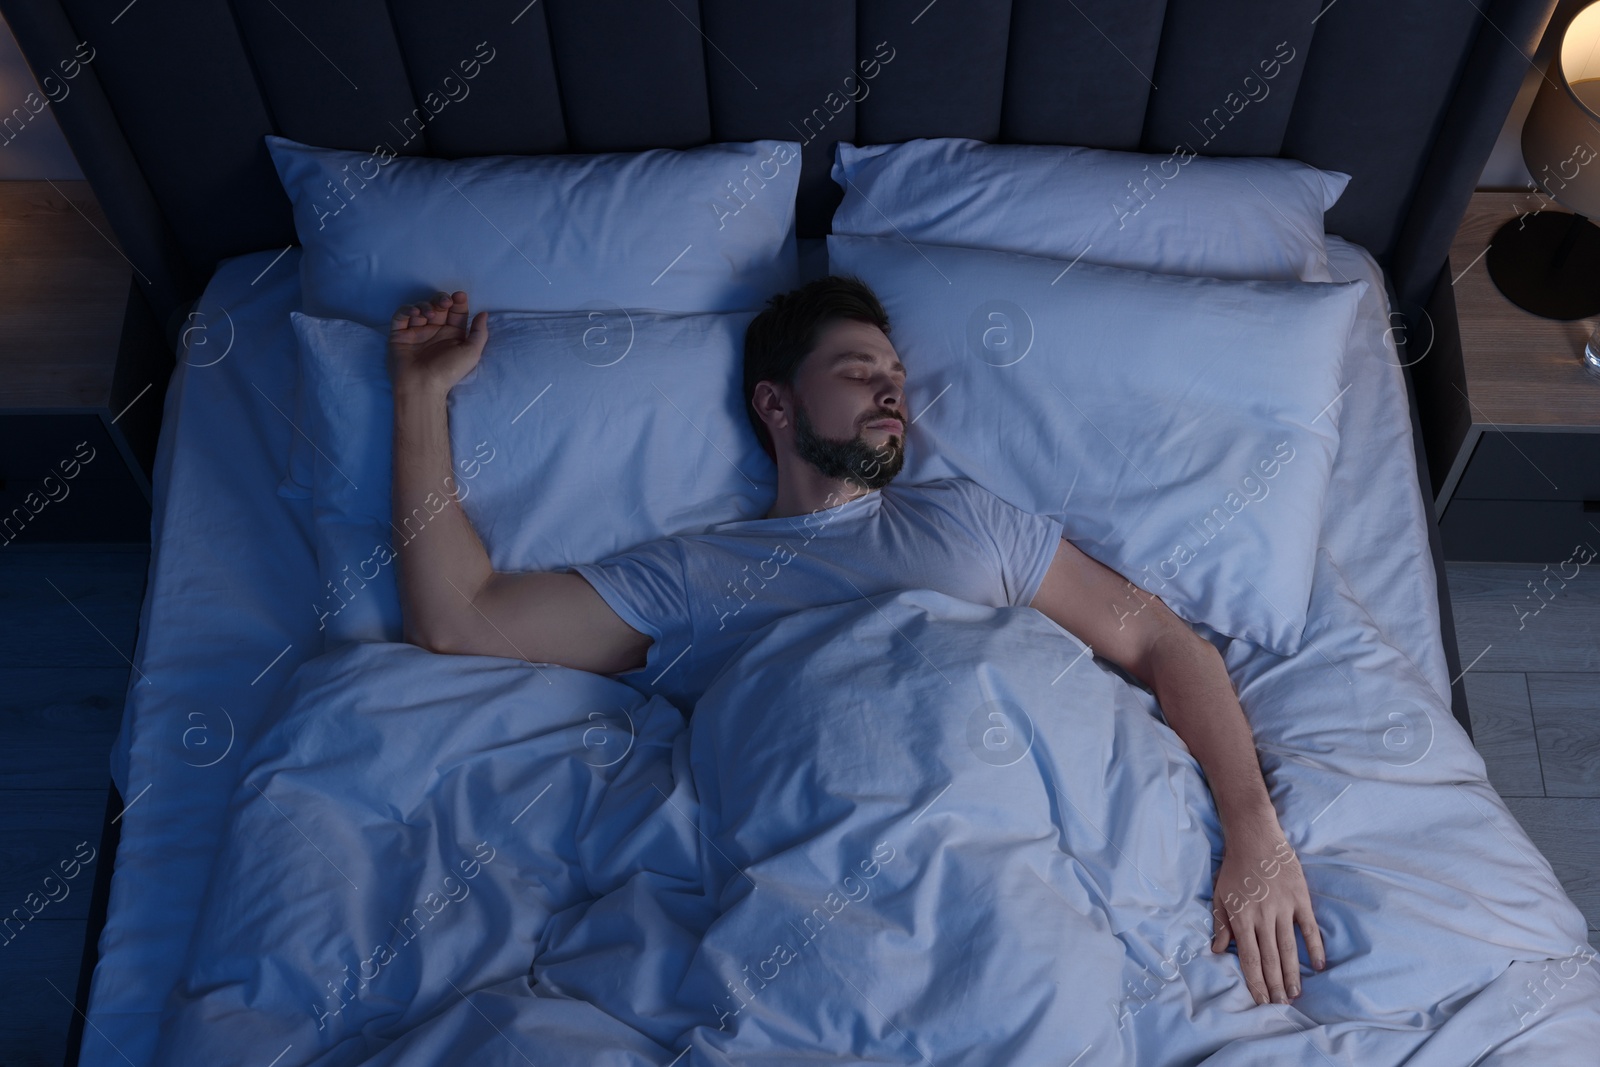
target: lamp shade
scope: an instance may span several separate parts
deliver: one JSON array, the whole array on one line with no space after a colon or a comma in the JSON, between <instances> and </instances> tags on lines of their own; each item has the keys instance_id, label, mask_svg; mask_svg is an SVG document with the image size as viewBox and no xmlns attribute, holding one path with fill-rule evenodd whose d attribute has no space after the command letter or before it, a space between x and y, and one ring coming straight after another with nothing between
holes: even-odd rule
<instances>
[{"instance_id":1,"label":"lamp shade","mask_svg":"<svg viewBox=\"0 0 1600 1067\"><path fill-rule=\"evenodd\" d=\"M1535 181L1560 204L1585 217L1600 217L1600 121L1600 2L1583 8L1569 24L1539 88L1522 132L1521 144L1524 161Z\"/></svg>"}]
</instances>

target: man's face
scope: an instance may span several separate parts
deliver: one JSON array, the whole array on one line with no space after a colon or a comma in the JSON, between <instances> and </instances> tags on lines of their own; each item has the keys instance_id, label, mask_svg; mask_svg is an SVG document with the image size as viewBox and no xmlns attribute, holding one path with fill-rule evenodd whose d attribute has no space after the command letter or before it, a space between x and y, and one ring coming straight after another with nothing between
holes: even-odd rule
<instances>
[{"instance_id":1,"label":"man's face","mask_svg":"<svg viewBox=\"0 0 1600 1067\"><path fill-rule=\"evenodd\" d=\"M886 486L903 467L905 432L909 417L904 400L906 373L886 335L874 325L844 319L823 327L816 346L802 364L794 382L796 453L826 477L847 478L871 490Z\"/></svg>"}]
</instances>

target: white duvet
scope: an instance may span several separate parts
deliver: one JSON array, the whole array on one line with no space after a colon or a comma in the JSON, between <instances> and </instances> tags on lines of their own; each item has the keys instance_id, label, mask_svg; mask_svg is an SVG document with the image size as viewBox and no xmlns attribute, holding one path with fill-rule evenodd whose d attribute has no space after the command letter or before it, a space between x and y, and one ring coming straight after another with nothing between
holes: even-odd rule
<instances>
[{"instance_id":1,"label":"white duvet","mask_svg":"<svg viewBox=\"0 0 1600 1067\"><path fill-rule=\"evenodd\" d=\"M1581 915L1485 779L1483 763L1421 672L1379 636L1323 552L1304 650L1285 660L1234 641L1224 655L1253 728L1279 819L1303 863L1330 965L1314 973L1300 944L1303 995L1293 1006L1253 1004L1234 955L1210 952L1210 891L1223 840L1201 770L1146 693L1088 655L1083 645L1032 608L989 609L923 589L803 611L754 634L685 721L673 706L598 675L501 659L436 656L403 644L352 644L304 664L249 749L181 984L166 1003L157 1062L214 1065L555 1064L1317 1065L1583 1063L1600 1041L1600 981Z\"/></svg>"}]
</instances>

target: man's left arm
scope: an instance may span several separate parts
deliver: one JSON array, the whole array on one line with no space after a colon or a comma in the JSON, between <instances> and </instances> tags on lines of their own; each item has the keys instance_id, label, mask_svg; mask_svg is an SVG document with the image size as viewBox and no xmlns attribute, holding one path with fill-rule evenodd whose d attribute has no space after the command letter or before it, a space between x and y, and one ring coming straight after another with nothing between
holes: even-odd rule
<instances>
[{"instance_id":1,"label":"man's left arm","mask_svg":"<svg viewBox=\"0 0 1600 1067\"><path fill-rule=\"evenodd\" d=\"M1214 952L1224 952L1230 939L1237 941L1240 967L1256 1003L1283 1002L1299 994L1299 966L1293 926L1299 923L1314 968L1325 967L1324 952L1301 867L1280 826L1260 769L1253 736L1219 652L1157 598L1063 540L1030 605L1082 640L1092 651L1126 671L1153 691L1167 721L1201 766L1217 806L1224 837L1224 854L1213 889Z\"/></svg>"}]
</instances>

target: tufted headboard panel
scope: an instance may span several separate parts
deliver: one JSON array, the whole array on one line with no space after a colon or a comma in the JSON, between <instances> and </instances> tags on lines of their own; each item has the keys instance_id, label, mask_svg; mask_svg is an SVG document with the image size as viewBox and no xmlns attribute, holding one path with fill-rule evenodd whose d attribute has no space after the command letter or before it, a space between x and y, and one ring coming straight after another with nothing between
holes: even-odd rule
<instances>
[{"instance_id":1,"label":"tufted headboard panel","mask_svg":"<svg viewBox=\"0 0 1600 1067\"><path fill-rule=\"evenodd\" d=\"M1403 305L1424 301L1555 0L876 0L475 0L443 5L417 0L189 0L0 0L3 9L158 317L169 322L197 295L219 258L295 242L290 212L261 139L267 132L322 146L440 156L628 150L774 137L804 142L798 225L801 238L825 235L839 193L828 176L834 145L957 135L999 142L1059 143L1170 153L1180 144L1205 155L1284 155L1352 174L1353 182L1327 218L1327 230L1366 246L1388 268Z\"/></svg>"}]
</instances>

